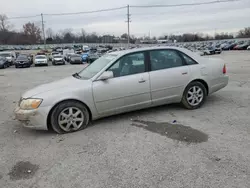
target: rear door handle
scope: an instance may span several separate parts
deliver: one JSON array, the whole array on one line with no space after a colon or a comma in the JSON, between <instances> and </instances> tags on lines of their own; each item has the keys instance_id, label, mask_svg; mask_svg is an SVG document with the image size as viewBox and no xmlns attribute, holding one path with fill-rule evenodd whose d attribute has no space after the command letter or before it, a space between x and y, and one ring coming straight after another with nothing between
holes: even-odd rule
<instances>
[{"instance_id":1,"label":"rear door handle","mask_svg":"<svg viewBox=\"0 0 250 188\"><path fill-rule=\"evenodd\" d=\"M142 79L137 82L139 83L143 83L147 81L143 79Z\"/></svg>"},{"instance_id":2,"label":"rear door handle","mask_svg":"<svg viewBox=\"0 0 250 188\"><path fill-rule=\"evenodd\" d=\"M182 75L187 75L188 73L187 72L183 72Z\"/></svg>"}]
</instances>

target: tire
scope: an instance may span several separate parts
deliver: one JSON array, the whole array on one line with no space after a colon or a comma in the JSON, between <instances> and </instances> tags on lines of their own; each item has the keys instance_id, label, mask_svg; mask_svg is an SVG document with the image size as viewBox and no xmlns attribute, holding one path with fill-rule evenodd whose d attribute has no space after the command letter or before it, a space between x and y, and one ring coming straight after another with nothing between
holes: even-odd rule
<instances>
[{"instance_id":1,"label":"tire","mask_svg":"<svg viewBox=\"0 0 250 188\"><path fill-rule=\"evenodd\" d=\"M57 105L53 110L51 114L51 124L52 128L56 133L61 134L79 131L87 127L89 123L90 117L89 111L88 111L87 107L79 102L75 101L66 101ZM77 119L81 119L82 116L83 118L82 122L75 120ZM71 113L70 115L70 109L72 109L73 114ZM79 113L76 117L75 115L77 111ZM60 120L61 118L61 122L60 124ZM66 127L69 126L69 128ZM64 123L62 122L65 121Z\"/></svg>"},{"instance_id":2,"label":"tire","mask_svg":"<svg viewBox=\"0 0 250 188\"><path fill-rule=\"evenodd\" d=\"M19 68L18 65L15 65L15 68Z\"/></svg>"},{"instance_id":3,"label":"tire","mask_svg":"<svg viewBox=\"0 0 250 188\"><path fill-rule=\"evenodd\" d=\"M196 81L189 83L185 90L183 94L182 100L181 102L184 107L191 110L199 108L203 105L206 99L207 95L207 90L203 84L197 81ZM193 96L189 95L192 93L193 93ZM194 90L195 87L195 92ZM190 98L192 99L187 99ZM193 101L193 105L192 103Z\"/></svg>"},{"instance_id":4,"label":"tire","mask_svg":"<svg viewBox=\"0 0 250 188\"><path fill-rule=\"evenodd\" d=\"M3 69L9 68L7 67L9 66L5 63L4 62Z\"/></svg>"}]
</instances>

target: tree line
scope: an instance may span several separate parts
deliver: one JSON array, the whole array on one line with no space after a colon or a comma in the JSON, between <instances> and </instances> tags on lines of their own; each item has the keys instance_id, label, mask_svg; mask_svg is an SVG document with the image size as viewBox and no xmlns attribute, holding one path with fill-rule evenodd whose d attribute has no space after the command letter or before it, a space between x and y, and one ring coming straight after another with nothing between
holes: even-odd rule
<instances>
[{"instance_id":1,"label":"tree line","mask_svg":"<svg viewBox=\"0 0 250 188\"><path fill-rule=\"evenodd\" d=\"M21 31L17 31L13 30L13 27L9 21L7 15L0 15L0 44L17 45L43 44L42 32L39 26L34 23L30 22L24 24ZM74 33L72 29L65 29L59 32L55 32L50 28L48 28L45 33L46 39L46 43L49 44L72 43L115 43L120 42L119 39L120 39L126 42L129 36L125 33L120 36L109 35L101 36L94 32L90 33L85 32L83 28L79 33ZM158 37L159 38L153 37L152 38L146 37L140 37L130 36L130 42L135 43L142 40L155 41L158 39L161 39L173 41L175 40L179 42L191 42L195 41L218 40L223 39L244 38L250 38L250 27L246 27L238 32L236 36L229 33L216 33L215 36L206 35L202 33L195 33L197 34L189 33L185 33L181 35L169 35Z\"/></svg>"}]
</instances>

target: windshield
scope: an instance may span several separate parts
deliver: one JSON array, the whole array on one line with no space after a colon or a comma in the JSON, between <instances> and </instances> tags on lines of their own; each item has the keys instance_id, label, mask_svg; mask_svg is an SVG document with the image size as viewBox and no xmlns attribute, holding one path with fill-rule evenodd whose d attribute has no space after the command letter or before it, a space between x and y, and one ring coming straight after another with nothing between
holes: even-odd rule
<instances>
[{"instance_id":1,"label":"windshield","mask_svg":"<svg viewBox=\"0 0 250 188\"><path fill-rule=\"evenodd\" d=\"M79 71L79 76L83 78L84 79L89 79L91 78L99 72L107 65L118 56L115 54L108 54L106 55L105 55L95 61L80 72Z\"/></svg>"},{"instance_id":2,"label":"windshield","mask_svg":"<svg viewBox=\"0 0 250 188\"><path fill-rule=\"evenodd\" d=\"M18 56L17 61L21 61L28 60L28 57L26 56Z\"/></svg>"},{"instance_id":3,"label":"windshield","mask_svg":"<svg viewBox=\"0 0 250 188\"><path fill-rule=\"evenodd\" d=\"M62 56L60 55L55 55L54 58L62 58Z\"/></svg>"},{"instance_id":4,"label":"windshield","mask_svg":"<svg viewBox=\"0 0 250 188\"><path fill-rule=\"evenodd\" d=\"M11 55L9 54L0 54L0 56L5 57L11 57Z\"/></svg>"},{"instance_id":5,"label":"windshield","mask_svg":"<svg viewBox=\"0 0 250 188\"><path fill-rule=\"evenodd\" d=\"M46 59L46 57L42 56L36 56L36 59Z\"/></svg>"},{"instance_id":6,"label":"windshield","mask_svg":"<svg viewBox=\"0 0 250 188\"><path fill-rule=\"evenodd\" d=\"M74 58L80 58L82 56L76 55L72 55L69 57Z\"/></svg>"}]
</instances>

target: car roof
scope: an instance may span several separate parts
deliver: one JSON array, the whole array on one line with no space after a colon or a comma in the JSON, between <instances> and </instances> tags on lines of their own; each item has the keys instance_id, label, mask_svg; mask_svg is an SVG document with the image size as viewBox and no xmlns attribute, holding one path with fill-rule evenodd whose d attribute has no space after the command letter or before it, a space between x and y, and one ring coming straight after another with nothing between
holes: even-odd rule
<instances>
[{"instance_id":1,"label":"car roof","mask_svg":"<svg viewBox=\"0 0 250 188\"><path fill-rule=\"evenodd\" d=\"M127 50L117 51L109 53L110 54L116 55L117 57L118 58L124 55L132 53L145 51L154 50L162 50L167 49L176 50L180 51L189 56L198 62L202 59L202 57L198 55L197 54L197 53L191 51L185 48L170 46L156 46L152 47L146 47L130 49Z\"/></svg>"},{"instance_id":2,"label":"car roof","mask_svg":"<svg viewBox=\"0 0 250 188\"><path fill-rule=\"evenodd\" d=\"M131 53L144 51L153 50L158 50L171 49L180 51L186 53L187 55L191 55L191 56L194 54L190 54L193 53L193 52L185 48L176 47L172 46L155 46L153 47L148 47L136 48L125 50L112 52L109 54L112 54L120 56Z\"/></svg>"}]
</instances>

